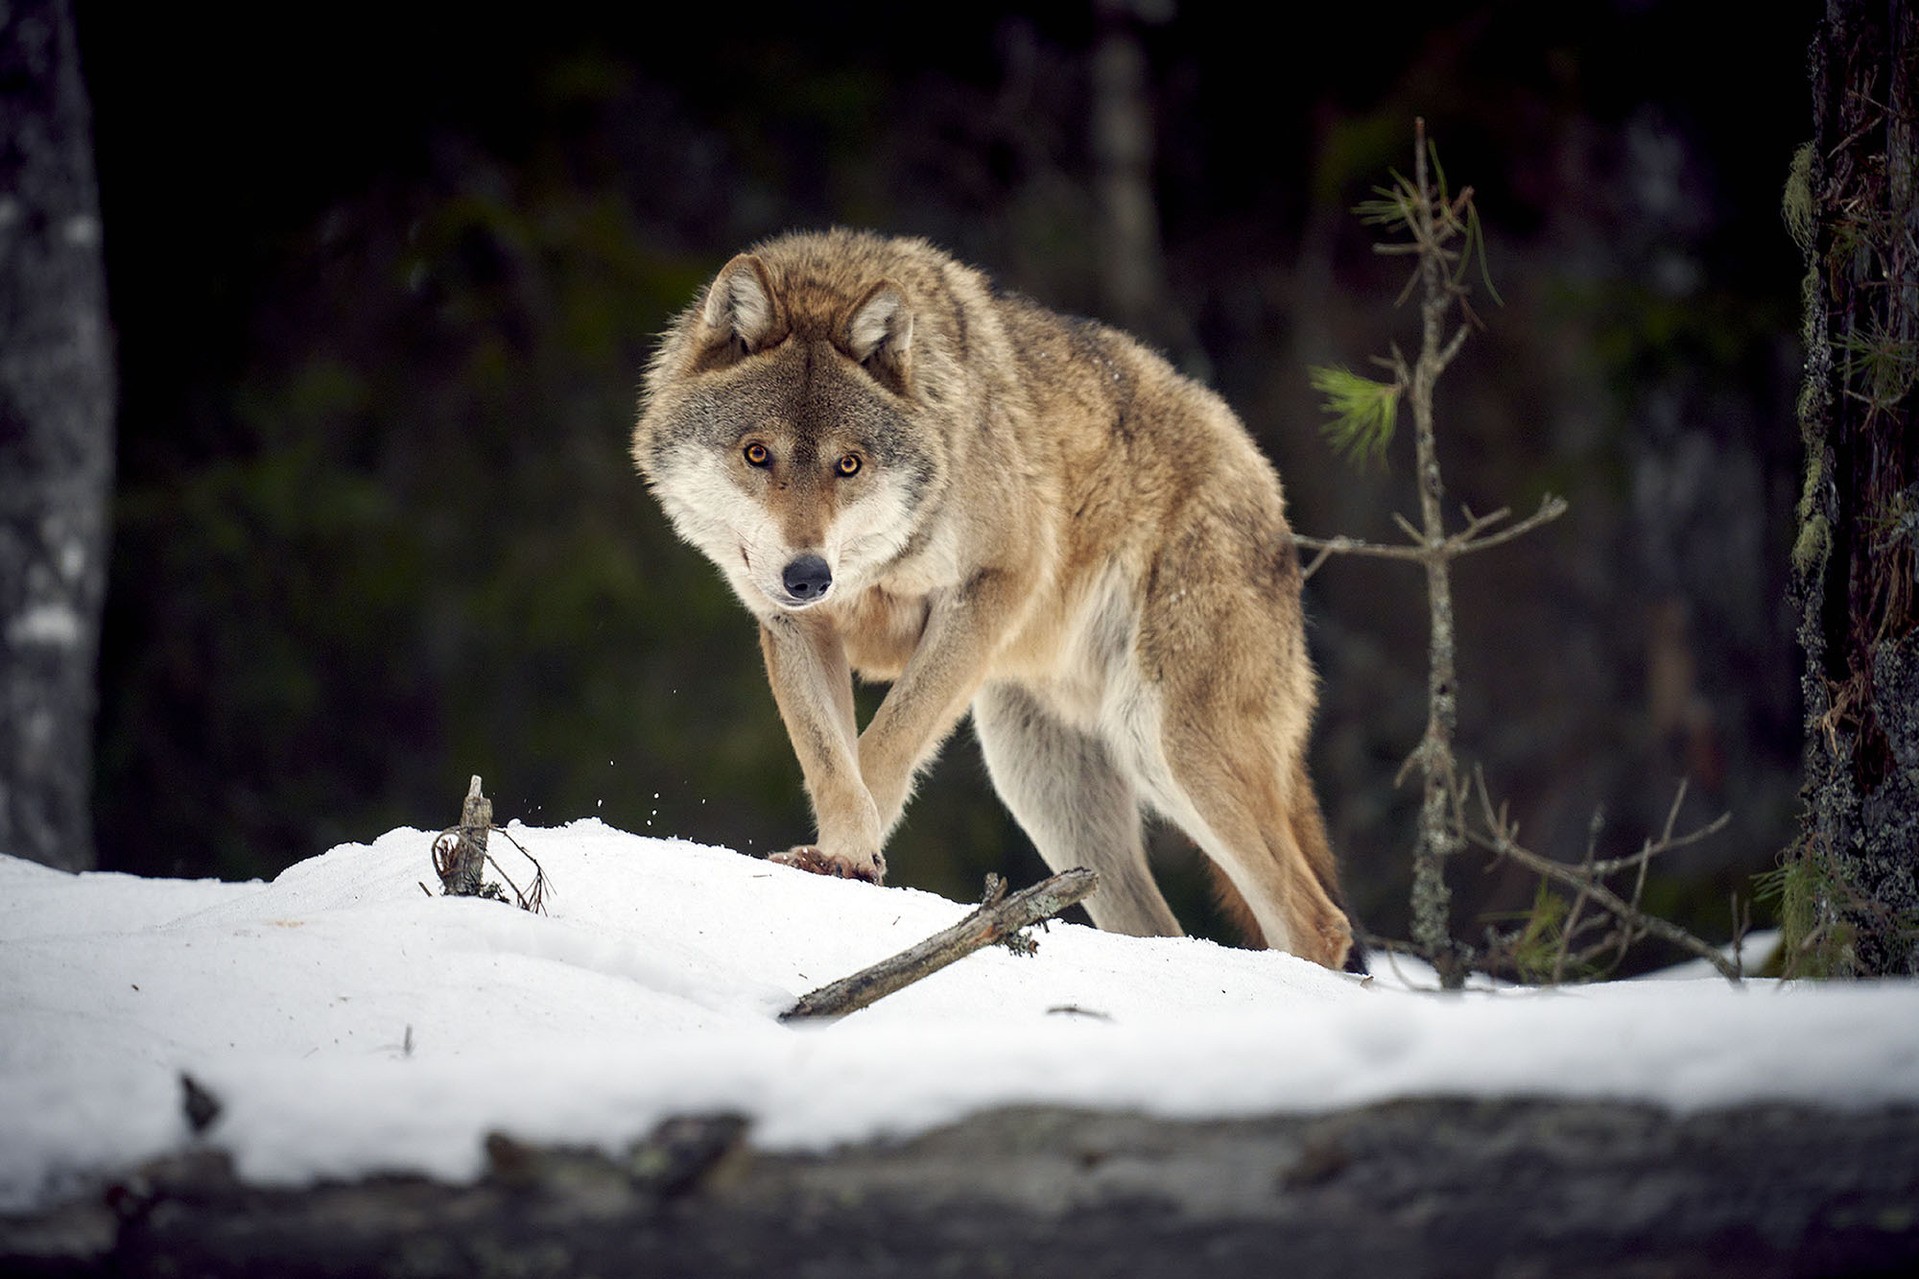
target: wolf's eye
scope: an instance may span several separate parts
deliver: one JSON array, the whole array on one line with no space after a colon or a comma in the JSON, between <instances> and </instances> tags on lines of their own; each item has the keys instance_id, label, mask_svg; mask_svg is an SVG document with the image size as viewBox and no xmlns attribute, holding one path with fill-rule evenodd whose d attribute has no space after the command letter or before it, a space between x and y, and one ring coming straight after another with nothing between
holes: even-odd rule
<instances>
[{"instance_id":1,"label":"wolf's eye","mask_svg":"<svg viewBox=\"0 0 1919 1279\"><path fill-rule=\"evenodd\" d=\"M766 446L756 441L746 445L743 451L744 459L748 464L757 468L763 468L770 464L770 453Z\"/></svg>"},{"instance_id":2,"label":"wolf's eye","mask_svg":"<svg viewBox=\"0 0 1919 1279\"><path fill-rule=\"evenodd\" d=\"M837 474L842 477L850 477L856 475L861 469L863 460L856 454L850 453L840 457L837 462L835 468Z\"/></svg>"}]
</instances>

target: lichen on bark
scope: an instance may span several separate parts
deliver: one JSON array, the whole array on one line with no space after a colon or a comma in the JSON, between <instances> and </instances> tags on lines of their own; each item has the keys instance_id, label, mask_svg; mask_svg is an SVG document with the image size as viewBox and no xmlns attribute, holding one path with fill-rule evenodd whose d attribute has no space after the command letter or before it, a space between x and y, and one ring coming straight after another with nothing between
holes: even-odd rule
<instances>
[{"instance_id":1,"label":"lichen on bark","mask_svg":"<svg viewBox=\"0 0 1919 1279\"><path fill-rule=\"evenodd\" d=\"M1908 518L1919 491L1919 422L1915 421L1915 383L1919 381L1919 204L1915 197L1915 121L1919 119L1919 18L1906 0L1885 4L1831 0L1812 50L1815 138L1796 160L1787 191L1786 219L1806 255L1806 383L1798 404L1807 468L1792 559L1792 591L1805 663L1802 680L1806 717L1804 814L1800 833L1780 872L1789 971L1826 975L1919 973L1919 576L1919 519Z\"/></svg>"}]
</instances>

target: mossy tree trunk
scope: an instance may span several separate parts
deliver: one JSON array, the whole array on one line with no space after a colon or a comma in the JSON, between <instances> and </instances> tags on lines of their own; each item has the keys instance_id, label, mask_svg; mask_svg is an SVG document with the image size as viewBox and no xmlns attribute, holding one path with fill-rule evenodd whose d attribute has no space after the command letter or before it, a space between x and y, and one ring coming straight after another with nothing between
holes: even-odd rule
<instances>
[{"instance_id":1,"label":"mossy tree trunk","mask_svg":"<svg viewBox=\"0 0 1919 1279\"><path fill-rule=\"evenodd\" d=\"M1803 972L1919 973L1919 572L1919 422L1915 422L1915 381L1919 371L1919 204L1915 204L1915 129L1919 127L1919 26L1911 0L1830 0L1812 52L1815 139L1799 156L1788 191L1787 218L1806 253L1807 376L1799 412L1808 456L1793 563L1793 592L1804 654L1806 801L1801 837L1786 866L1786 921L1794 960Z\"/></svg>"},{"instance_id":2,"label":"mossy tree trunk","mask_svg":"<svg viewBox=\"0 0 1919 1279\"><path fill-rule=\"evenodd\" d=\"M91 745L98 625L106 578L107 502L113 466L113 393L99 216L86 100L69 0L19 0L0 5L0 852L77 870L95 864L90 813Z\"/></svg>"}]
</instances>

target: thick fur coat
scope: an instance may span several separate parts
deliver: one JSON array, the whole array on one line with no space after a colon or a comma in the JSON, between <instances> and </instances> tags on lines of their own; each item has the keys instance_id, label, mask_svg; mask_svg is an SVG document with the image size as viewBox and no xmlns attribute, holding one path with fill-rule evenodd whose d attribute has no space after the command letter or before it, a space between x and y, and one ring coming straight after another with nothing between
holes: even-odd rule
<instances>
[{"instance_id":1,"label":"thick fur coat","mask_svg":"<svg viewBox=\"0 0 1919 1279\"><path fill-rule=\"evenodd\" d=\"M1140 827L1145 809L1164 815L1198 843L1265 944L1339 967L1352 941L1304 752L1316 694L1299 601L1300 574L1277 475L1224 402L1122 332L1056 314L1008 292L925 242L838 230L780 237L735 258L666 333L646 376L632 454L677 531L712 560L759 622L767 671L817 815L817 841L776 856L806 869L881 881L884 847L921 769L970 708L996 790L1052 867L1092 866L1102 879L1087 908L1100 927L1151 936L1181 931L1148 868ZM869 724L854 722L852 674L892 684Z\"/></svg>"}]
</instances>

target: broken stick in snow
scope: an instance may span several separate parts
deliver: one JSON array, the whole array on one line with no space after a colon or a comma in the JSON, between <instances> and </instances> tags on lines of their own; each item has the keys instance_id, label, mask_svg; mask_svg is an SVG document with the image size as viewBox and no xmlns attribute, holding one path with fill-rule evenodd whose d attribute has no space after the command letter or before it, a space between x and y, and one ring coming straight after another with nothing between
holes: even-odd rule
<instances>
[{"instance_id":1,"label":"broken stick in snow","mask_svg":"<svg viewBox=\"0 0 1919 1279\"><path fill-rule=\"evenodd\" d=\"M447 895L474 896L483 894L483 874L492 819L492 802L483 794L481 778L475 774L471 779L468 793L463 802L459 825L442 834L435 847L435 868L441 879Z\"/></svg>"},{"instance_id":2,"label":"broken stick in snow","mask_svg":"<svg viewBox=\"0 0 1919 1279\"><path fill-rule=\"evenodd\" d=\"M544 913L544 897L552 889L542 867L509 832L492 826L492 803L482 792L482 778L473 775L463 804L460 824L442 831L432 846L434 867L443 884L444 895L473 896L502 901L508 900L499 883L484 882L484 868L490 863L512 889L515 903L522 909L534 913ZM531 890L523 893L487 851L489 835L497 830L535 867Z\"/></svg>"},{"instance_id":3,"label":"broken stick in snow","mask_svg":"<svg viewBox=\"0 0 1919 1279\"><path fill-rule=\"evenodd\" d=\"M854 1012L925 977L983 947L1008 940L1024 928L1052 916L1090 895L1098 885L1097 873L1087 868L1073 868L1002 900L990 888L987 901L960 922L889 959L803 996L795 1005L780 1016L782 1022L814 1018L834 1018Z\"/></svg>"}]
</instances>

